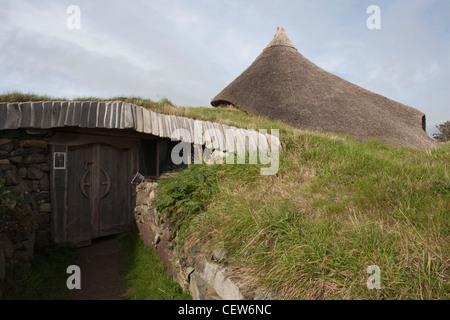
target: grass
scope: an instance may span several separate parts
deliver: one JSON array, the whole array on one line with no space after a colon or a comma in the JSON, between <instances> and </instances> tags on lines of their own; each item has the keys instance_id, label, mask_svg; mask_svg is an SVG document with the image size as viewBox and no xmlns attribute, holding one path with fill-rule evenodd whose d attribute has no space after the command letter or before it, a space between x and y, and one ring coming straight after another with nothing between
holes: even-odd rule
<instances>
[{"instance_id":1,"label":"grass","mask_svg":"<svg viewBox=\"0 0 450 320\"><path fill-rule=\"evenodd\" d=\"M235 109L221 109L176 107L167 101L156 103L142 98L124 98L124 100L165 113L249 128L279 129L283 148L280 158L280 170L274 176L260 176L259 171L260 165L194 165L181 173L163 176L160 183L159 209L173 219L186 253L194 243L206 256L219 241L224 244L227 254L228 265L238 274L278 293L282 299L449 299L450 203L450 181L449 177L450 145L444 144L432 150L424 151L395 147L376 141L358 142L345 135L315 133L295 129L279 121L273 121L250 115ZM368 290L366 283L369 276L366 271L370 265L379 265L381 272L381 290ZM0 102L6 98L0 95Z\"/></svg>"},{"instance_id":2,"label":"grass","mask_svg":"<svg viewBox=\"0 0 450 320\"><path fill-rule=\"evenodd\" d=\"M167 273L164 267L161 263L159 259L152 250L144 245L139 236L130 232L125 232L120 238L124 253L125 253L124 268L126 275L126 282L128 289L125 299L132 300L189 300L192 298L187 294L182 292L178 285Z\"/></svg>"},{"instance_id":3,"label":"grass","mask_svg":"<svg viewBox=\"0 0 450 320\"><path fill-rule=\"evenodd\" d=\"M340 139L293 130L291 137L283 137L288 146L282 155L280 170L276 176L262 177L250 166L214 166L216 172L207 177L218 185L215 196L209 199L204 211L189 219L185 240L186 245L201 239L206 253L218 242L224 242L232 266L242 274L253 278L261 285L276 291L285 299L448 299L450 290L448 279L450 209L449 161L450 149L448 145L428 152L392 147L376 142L360 143L344 137ZM162 189L172 186L173 182L194 184L196 167L192 166L182 176L162 178L160 184ZM381 268L381 290L368 290L366 286L368 275L366 271L371 264Z\"/></svg>"},{"instance_id":4,"label":"grass","mask_svg":"<svg viewBox=\"0 0 450 320\"><path fill-rule=\"evenodd\" d=\"M51 244L43 248L40 253L35 255L30 266L23 266L8 272L3 285L3 293L2 300L63 300L70 299L73 291L67 290L66 281L69 276L66 272L68 265L78 265L76 248L67 244ZM125 232L119 237L125 256L122 267L122 271L125 276L127 289L127 294L123 299L132 300L191 300L190 296L180 290L177 283L169 276L158 258L150 248L144 246L139 236L130 232Z\"/></svg>"},{"instance_id":5,"label":"grass","mask_svg":"<svg viewBox=\"0 0 450 320\"><path fill-rule=\"evenodd\" d=\"M3 286L3 300L58 300L70 298L71 291L67 289L66 281L69 275L66 272L69 265L77 265L77 255L75 247L65 244L52 244L42 248L40 253L35 254L30 266L22 266L14 269L7 273Z\"/></svg>"}]
</instances>

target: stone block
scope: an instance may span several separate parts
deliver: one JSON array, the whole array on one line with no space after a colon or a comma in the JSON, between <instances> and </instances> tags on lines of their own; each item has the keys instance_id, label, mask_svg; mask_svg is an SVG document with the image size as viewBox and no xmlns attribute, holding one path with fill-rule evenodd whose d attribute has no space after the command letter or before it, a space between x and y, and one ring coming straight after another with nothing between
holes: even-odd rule
<instances>
[{"instance_id":1,"label":"stone block","mask_svg":"<svg viewBox=\"0 0 450 320\"><path fill-rule=\"evenodd\" d=\"M39 151L41 150L35 147L26 147L28 148L24 148L24 150L22 156L25 158L35 153L41 152Z\"/></svg>"},{"instance_id":2,"label":"stone block","mask_svg":"<svg viewBox=\"0 0 450 320\"><path fill-rule=\"evenodd\" d=\"M1 139L0 140L0 145L3 145L11 143L12 141L11 139L3 138Z\"/></svg>"},{"instance_id":3,"label":"stone block","mask_svg":"<svg viewBox=\"0 0 450 320\"><path fill-rule=\"evenodd\" d=\"M42 179L45 175L46 174L42 171L36 168L32 167L31 167L27 169L27 177L30 179L34 179L38 180Z\"/></svg>"},{"instance_id":4,"label":"stone block","mask_svg":"<svg viewBox=\"0 0 450 320\"><path fill-rule=\"evenodd\" d=\"M5 254L6 259L9 259L13 257L14 251L14 247L12 241L4 234L0 234L0 248L3 248L4 256Z\"/></svg>"},{"instance_id":5,"label":"stone block","mask_svg":"<svg viewBox=\"0 0 450 320\"><path fill-rule=\"evenodd\" d=\"M4 176L5 174L6 185L16 185L19 183L19 179L18 178L15 170L6 170Z\"/></svg>"},{"instance_id":6,"label":"stone block","mask_svg":"<svg viewBox=\"0 0 450 320\"><path fill-rule=\"evenodd\" d=\"M5 151L9 153L10 152L13 150L14 150L14 142L10 142L2 145L0 145L0 149L1 151Z\"/></svg>"},{"instance_id":7,"label":"stone block","mask_svg":"<svg viewBox=\"0 0 450 320\"><path fill-rule=\"evenodd\" d=\"M50 202L50 195L48 191L42 191L38 192L35 192L33 195L34 200L39 203Z\"/></svg>"},{"instance_id":8,"label":"stone block","mask_svg":"<svg viewBox=\"0 0 450 320\"><path fill-rule=\"evenodd\" d=\"M21 148L32 147L36 147L42 149L46 147L47 147L48 143L46 141L42 140L23 140L19 142L19 144Z\"/></svg>"},{"instance_id":9,"label":"stone block","mask_svg":"<svg viewBox=\"0 0 450 320\"><path fill-rule=\"evenodd\" d=\"M6 165L0 165L0 170L2 171L11 170L13 166L14 165L8 164L10 165L4 164Z\"/></svg>"},{"instance_id":10,"label":"stone block","mask_svg":"<svg viewBox=\"0 0 450 320\"><path fill-rule=\"evenodd\" d=\"M20 149L17 149L11 152L10 155L11 157L22 156L23 156L24 152L24 149L22 148L18 148Z\"/></svg>"},{"instance_id":11,"label":"stone block","mask_svg":"<svg viewBox=\"0 0 450 320\"><path fill-rule=\"evenodd\" d=\"M255 293L254 300L272 300L276 299L277 296L275 292L271 291L268 291L264 289L257 289Z\"/></svg>"},{"instance_id":12,"label":"stone block","mask_svg":"<svg viewBox=\"0 0 450 320\"><path fill-rule=\"evenodd\" d=\"M42 212L36 215L36 223L40 224L43 223L49 223L50 221L50 213L48 212Z\"/></svg>"},{"instance_id":13,"label":"stone block","mask_svg":"<svg viewBox=\"0 0 450 320\"><path fill-rule=\"evenodd\" d=\"M44 203L39 206L39 212L51 212L51 204L49 203Z\"/></svg>"},{"instance_id":14,"label":"stone block","mask_svg":"<svg viewBox=\"0 0 450 320\"><path fill-rule=\"evenodd\" d=\"M212 253L212 259L215 261L220 262L224 260L225 258L226 250L223 245L223 243L222 243L215 247Z\"/></svg>"},{"instance_id":15,"label":"stone block","mask_svg":"<svg viewBox=\"0 0 450 320\"><path fill-rule=\"evenodd\" d=\"M35 180L31 181L32 183L32 190L35 192L39 192L40 190L40 185L39 181ZM30 181L29 179L28 181Z\"/></svg>"},{"instance_id":16,"label":"stone block","mask_svg":"<svg viewBox=\"0 0 450 320\"><path fill-rule=\"evenodd\" d=\"M23 160L23 164L27 165L34 164L38 164L47 162L47 156L42 154L32 154Z\"/></svg>"},{"instance_id":17,"label":"stone block","mask_svg":"<svg viewBox=\"0 0 450 320\"><path fill-rule=\"evenodd\" d=\"M23 160L23 157L21 156L17 156L15 157L11 157L9 158L12 163L16 165L21 164Z\"/></svg>"},{"instance_id":18,"label":"stone block","mask_svg":"<svg viewBox=\"0 0 450 320\"><path fill-rule=\"evenodd\" d=\"M21 194L25 192L31 192L32 190L33 184L32 186L32 181L28 180L20 180L19 184L18 184L20 192L19 193Z\"/></svg>"},{"instance_id":19,"label":"stone block","mask_svg":"<svg viewBox=\"0 0 450 320\"><path fill-rule=\"evenodd\" d=\"M40 180L40 189L44 191L46 191L50 190L50 183L49 178L47 173L44 173L44 175Z\"/></svg>"},{"instance_id":20,"label":"stone block","mask_svg":"<svg viewBox=\"0 0 450 320\"><path fill-rule=\"evenodd\" d=\"M226 269L220 269L216 274L214 280L213 286L216 291L221 298L225 300L243 300L244 298L241 293L239 287L230 279L226 277Z\"/></svg>"},{"instance_id":21,"label":"stone block","mask_svg":"<svg viewBox=\"0 0 450 320\"><path fill-rule=\"evenodd\" d=\"M201 277L195 272L191 274L190 279L189 290L194 301L195 300L204 300L205 298L206 293L208 285L206 281L201 278Z\"/></svg>"},{"instance_id":22,"label":"stone block","mask_svg":"<svg viewBox=\"0 0 450 320\"><path fill-rule=\"evenodd\" d=\"M27 169L22 167L23 168L19 168L17 173L18 177L22 179L26 178L27 174Z\"/></svg>"},{"instance_id":23,"label":"stone block","mask_svg":"<svg viewBox=\"0 0 450 320\"><path fill-rule=\"evenodd\" d=\"M148 199L149 201L148 195L144 192L138 192L136 196L136 205L138 206L144 204L148 204Z\"/></svg>"}]
</instances>

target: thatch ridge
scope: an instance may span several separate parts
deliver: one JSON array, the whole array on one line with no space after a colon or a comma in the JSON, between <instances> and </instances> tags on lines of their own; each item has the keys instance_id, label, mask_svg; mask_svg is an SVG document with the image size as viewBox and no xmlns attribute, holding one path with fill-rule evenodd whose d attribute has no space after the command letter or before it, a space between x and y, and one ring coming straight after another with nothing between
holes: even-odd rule
<instances>
[{"instance_id":1,"label":"thatch ridge","mask_svg":"<svg viewBox=\"0 0 450 320\"><path fill-rule=\"evenodd\" d=\"M300 54L289 39L282 28L279 28L275 37L251 65L212 100L211 104L215 107L230 104L246 112L273 119L279 119L298 128L322 132L346 133L360 140L379 139L391 144L422 149L428 149L436 144L424 130L425 115L418 110L362 88L324 70L313 63Z\"/></svg>"}]
</instances>

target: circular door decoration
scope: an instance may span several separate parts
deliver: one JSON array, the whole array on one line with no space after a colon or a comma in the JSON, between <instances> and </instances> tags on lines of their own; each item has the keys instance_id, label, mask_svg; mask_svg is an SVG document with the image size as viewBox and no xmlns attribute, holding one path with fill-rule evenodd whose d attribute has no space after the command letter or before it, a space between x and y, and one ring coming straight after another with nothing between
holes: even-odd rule
<instances>
[{"instance_id":1,"label":"circular door decoration","mask_svg":"<svg viewBox=\"0 0 450 320\"><path fill-rule=\"evenodd\" d=\"M85 197L89 199L90 197L88 193L86 191L86 187L90 187L92 182L86 181L86 178L91 171L90 169L85 171L80 180L80 188L82 193ZM101 171L106 178L106 181L101 181L100 185L105 185L106 187L105 192L100 197L100 198L104 198L109 192L111 187L111 179L108 173L103 169L101 169Z\"/></svg>"}]
</instances>

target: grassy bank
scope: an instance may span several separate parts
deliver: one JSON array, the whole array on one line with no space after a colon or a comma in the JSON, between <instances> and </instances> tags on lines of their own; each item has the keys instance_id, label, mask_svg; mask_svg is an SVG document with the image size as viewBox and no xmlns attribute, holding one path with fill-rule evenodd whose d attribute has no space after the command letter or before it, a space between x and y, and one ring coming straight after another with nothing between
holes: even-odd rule
<instances>
[{"instance_id":1,"label":"grassy bank","mask_svg":"<svg viewBox=\"0 0 450 320\"><path fill-rule=\"evenodd\" d=\"M348 138L292 130L280 138L287 146L281 157L280 171L274 176L260 176L258 166L242 165L195 166L175 176L168 176L160 180L160 209L168 211L172 200L172 213L185 222L181 233L187 245L203 243L205 253L219 242L224 242L230 262L241 276L252 278L260 284L279 292L284 299L448 299L450 290L448 279L450 203L449 167L450 153L449 145L427 152L392 147L378 142L359 143ZM366 283L369 276L366 271L372 264L381 268L381 290L368 290ZM199 202L198 210L189 210L182 203L182 198ZM212 193L206 196L196 191L201 184L208 184Z\"/></svg>"}]
</instances>

